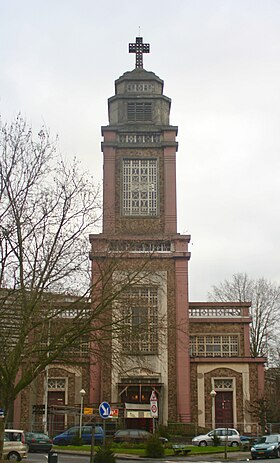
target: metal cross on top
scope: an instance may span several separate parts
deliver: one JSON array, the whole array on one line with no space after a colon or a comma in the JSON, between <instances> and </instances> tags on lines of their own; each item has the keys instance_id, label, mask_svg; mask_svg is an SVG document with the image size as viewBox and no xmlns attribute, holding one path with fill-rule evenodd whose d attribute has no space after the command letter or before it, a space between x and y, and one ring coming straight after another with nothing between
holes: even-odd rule
<instances>
[{"instance_id":1,"label":"metal cross on top","mask_svg":"<svg viewBox=\"0 0 280 463\"><path fill-rule=\"evenodd\" d=\"M143 37L136 37L136 42L134 43L129 43L129 53L135 53L136 55L136 68L143 68L143 53L149 53L150 51L150 45L148 44L143 43Z\"/></svg>"}]
</instances>

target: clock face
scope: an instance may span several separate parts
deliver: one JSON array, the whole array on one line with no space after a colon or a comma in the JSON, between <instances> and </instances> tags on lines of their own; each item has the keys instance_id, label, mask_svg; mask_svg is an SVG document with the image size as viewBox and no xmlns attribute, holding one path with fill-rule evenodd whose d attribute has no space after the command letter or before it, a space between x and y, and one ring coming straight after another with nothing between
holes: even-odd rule
<instances>
[{"instance_id":1,"label":"clock face","mask_svg":"<svg viewBox=\"0 0 280 463\"><path fill-rule=\"evenodd\" d=\"M158 159L134 159L123 159L123 182L122 213L126 216L156 216L158 212Z\"/></svg>"}]
</instances>

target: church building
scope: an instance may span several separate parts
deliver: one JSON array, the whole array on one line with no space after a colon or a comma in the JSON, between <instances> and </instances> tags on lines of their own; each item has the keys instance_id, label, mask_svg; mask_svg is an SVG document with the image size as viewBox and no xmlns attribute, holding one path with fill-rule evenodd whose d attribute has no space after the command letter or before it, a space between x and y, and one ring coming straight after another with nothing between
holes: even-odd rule
<instances>
[{"instance_id":1,"label":"church building","mask_svg":"<svg viewBox=\"0 0 280 463\"><path fill-rule=\"evenodd\" d=\"M72 357L77 364L69 365L60 360L51 365L27 388L18 395L14 407L13 426L31 430L46 430L53 436L79 422L82 404L83 422L101 419L98 413L99 405L104 401L111 403L112 421L119 427L153 430L155 426L179 423L185 426L193 424L196 428L234 427L245 433L256 432L257 420L250 412L252 403L262 397L264 390L264 372L265 358L253 358L250 353L250 303L189 302L188 280L189 248L190 236L177 233L176 185L177 126L170 125L171 100L164 93L164 82L153 72L143 69L143 55L149 52L149 44L143 43L142 37L137 37L136 42L129 45L129 51L137 56L134 70L126 72L115 81L115 93L108 101L109 124L102 127L102 144L104 177L102 234L90 234L92 275L95 290L92 295L92 307L99 303L105 291L120 288L119 297L113 300L107 315L114 329L101 349L103 355L94 357L92 346L83 341ZM113 269L108 282L108 274L102 272L107 264Z\"/></svg>"},{"instance_id":2,"label":"church building","mask_svg":"<svg viewBox=\"0 0 280 463\"><path fill-rule=\"evenodd\" d=\"M158 424L166 425L171 422L194 423L202 427L228 426L250 431L252 420L249 410L250 401L262 395L264 386L264 358L252 358L250 354L249 327L251 321L248 303L193 303L189 301L188 291L189 235L181 235L177 230L176 187L177 126L169 125L171 101L163 92L164 83L157 75L143 68L143 54L149 52L149 44L143 43L142 37L137 37L135 43L129 44L129 52L136 54L135 69L124 73L115 83L115 95L108 99L109 124L102 127L102 146L104 165L103 229L101 234L90 236L93 279L98 275L101 260L105 258L109 248L114 258L120 261L120 272L139 271L144 259L148 261L142 281L126 290L125 319L126 334L123 340L111 345L112 350L119 353L119 362L112 361L103 365L97 362L91 371L89 402L97 404L104 400L114 404L120 411L126 427L137 428L142 427L151 428L152 416L156 416ZM150 399L152 394L157 401L156 414L151 413ZM161 335L160 320L166 320L166 334ZM134 327L144 323L146 328L137 335ZM116 270L114 278L119 278Z\"/></svg>"}]
</instances>

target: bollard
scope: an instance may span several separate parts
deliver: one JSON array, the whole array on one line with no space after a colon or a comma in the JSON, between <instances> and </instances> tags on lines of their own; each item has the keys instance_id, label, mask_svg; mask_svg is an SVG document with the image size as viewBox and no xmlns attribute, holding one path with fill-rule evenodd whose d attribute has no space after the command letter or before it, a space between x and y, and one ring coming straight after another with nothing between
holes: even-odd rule
<instances>
[{"instance_id":1,"label":"bollard","mask_svg":"<svg viewBox=\"0 0 280 463\"><path fill-rule=\"evenodd\" d=\"M58 461L58 456L57 452L51 451L50 451L48 455L48 463L57 463Z\"/></svg>"}]
</instances>

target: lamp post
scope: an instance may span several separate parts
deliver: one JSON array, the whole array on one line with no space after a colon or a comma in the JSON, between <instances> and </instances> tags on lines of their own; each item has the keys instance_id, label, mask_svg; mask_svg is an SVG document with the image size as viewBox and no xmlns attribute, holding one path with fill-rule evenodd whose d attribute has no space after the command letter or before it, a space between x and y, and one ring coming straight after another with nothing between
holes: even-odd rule
<instances>
[{"instance_id":1,"label":"lamp post","mask_svg":"<svg viewBox=\"0 0 280 463\"><path fill-rule=\"evenodd\" d=\"M212 428L215 429L215 404L216 392L213 388L213 390L211 390L210 394L212 401Z\"/></svg>"},{"instance_id":2,"label":"lamp post","mask_svg":"<svg viewBox=\"0 0 280 463\"><path fill-rule=\"evenodd\" d=\"M83 407L84 397L86 393L87 392L83 389L81 389L80 392L81 402L80 415L79 432L79 436L81 439L82 435L82 425L83 411Z\"/></svg>"}]
</instances>

